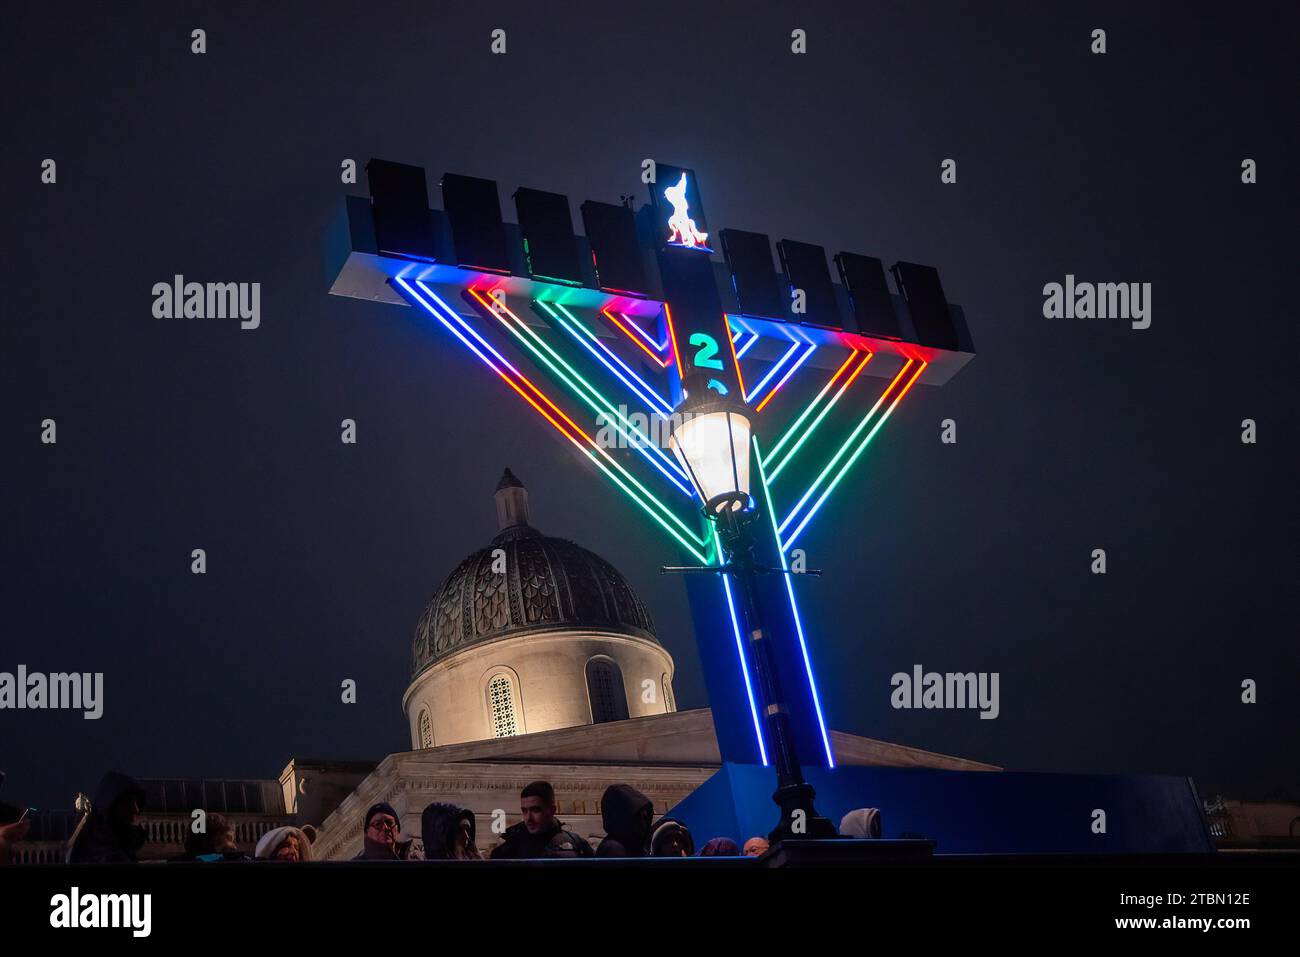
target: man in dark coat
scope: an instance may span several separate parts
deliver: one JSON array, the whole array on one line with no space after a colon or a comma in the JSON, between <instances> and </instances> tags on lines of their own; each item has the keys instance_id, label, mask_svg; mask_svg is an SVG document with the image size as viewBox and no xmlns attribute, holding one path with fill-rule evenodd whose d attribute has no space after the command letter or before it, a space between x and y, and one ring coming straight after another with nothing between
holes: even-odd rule
<instances>
[{"instance_id":1,"label":"man in dark coat","mask_svg":"<svg viewBox=\"0 0 1300 957\"><path fill-rule=\"evenodd\" d=\"M386 802L378 802L369 808L363 821L363 850L352 860L399 860L397 851L400 828L400 818L394 808Z\"/></svg>"},{"instance_id":2,"label":"man in dark coat","mask_svg":"<svg viewBox=\"0 0 1300 957\"><path fill-rule=\"evenodd\" d=\"M146 841L146 832L139 822L145 803L145 792L133 778L111 770L101 779L95 793L89 816L69 855L69 863L136 863L136 854Z\"/></svg>"},{"instance_id":3,"label":"man in dark coat","mask_svg":"<svg viewBox=\"0 0 1300 957\"><path fill-rule=\"evenodd\" d=\"M481 856L475 844L476 827L474 813L468 809L445 803L433 803L426 807L422 815L422 838L424 846L424 856L426 860L480 860Z\"/></svg>"},{"instance_id":4,"label":"man in dark coat","mask_svg":"<svg viewBox=\"0 0 1300 957\"><path fill-rule=\"evenodd\" d=\"M627 784L616 784L608 787L602 796L601 804L602 820L606 835L596 849L596 857L649 857L649 842L653 817L653 804L648 797Z\"/></svg>"},{"instance_id":5,"label":"man in dark coat","mask_svg":"<svg viewBox=\"0 0 1300 957\"><path fill-rule=\"evenodd\" d=\"M502 843L491 851L491 859L575 858L592 857L594 853L589 842L564 828L564 824L556 819L557 806L552 785L545 781L534 781L521 791L521 813L523 820L507 829Z\"/></svg>"}]
</instances>

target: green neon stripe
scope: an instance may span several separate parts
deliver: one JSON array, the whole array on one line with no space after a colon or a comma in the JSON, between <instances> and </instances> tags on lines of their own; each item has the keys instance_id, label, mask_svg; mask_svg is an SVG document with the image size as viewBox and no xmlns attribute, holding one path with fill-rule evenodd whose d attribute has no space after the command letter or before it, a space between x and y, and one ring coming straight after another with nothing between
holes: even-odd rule
<instances>
[{"instance_id":1,"label":"green neon stripe","mask_svg":"<svg viewBox=\"0 0 1300 957\"><path fill-rule=\"evenodd\" d=\"M658 448L644 433L639 430L619 411L617 407L569 364L527 324L515 317L520 330L532 338L533 344L522 337L515 327L502 320L508 330L515 334L529 349L559 377L569 385L572 391L598 414L603 410L636 434L645 447ZM581 389L570 380L548 360L538 352L536 347L543 349L572 376L589 395L584 395ZM637 442L629 432L619 429L624 438L636 446Z\"/></svg>"},{"instance_id":2,"label":"green neon stripe","mask_svg":"<svg viewBox=\"0 0 1300 957\"><path fill-rule=\"evenodd\" d=\"M627 480L636 486L645 498L659 508L668 519L677 524L681 531L693 541L695 545L705 546L709 543L707 537L694 532L660 499L640 483L618 463L610 462L626 476ZM505 317L493 310L500 322L513 334L559 378L567 384L574 392L594 409L591 399L583 396L577 386L522 335ZM595 396L606 404L610 410L618 414L612 405L606 400L561 358L531 329L521 322L520 327L536 340L539 345L554 356L556 361L562 365ZM683 544L699 558L700 553L694 546L684 541ZM663 519L648 508L648 512L663 524ZM666 528L680 540L678 533L665 524ZM618 483L630 495L634 495L627 487ZM592 459L605 468L594 455ZM631 442L631 437L625 435ZM613 474L606 471L613 478Z\"/></svg>"},{"instance_id":3,"label":"green neon stripe","mask_svg":"<svg viewBox=\"0 0 1300 957\"><path fill-rule=\"evenodd\" d=\"M583 447L583 452L600 468L635 502L643 509L685 548L693 556L706 566L714 563L711 555L701 551L694 545L664 521L662 517L651 510L645 499L633 493L621 482L619 478L603 464L591 449Z\"/></svg>"},{"instance_id":4,"label":"green neon stripe","mask_svg":"<svg viewBox=\"0 0 1300 957\"><path fill-rule=\"evenodd\" d=\"M608 349L593 332L589 329L561 303L557 302L551 304L540 302L538 303L549 310L553 317L568 327L563 318L556 316L549 308L550 304L560 310L570 321L574 329L582 334L600 349L608 353ZM639 382L644 389L667 407L669 403L660 396L658 392L629 368L625 367L624 370ZM637 392L634 388L630 391ZM652 408L652 412L658 411Z\"/></svg>"},{"instance_id":5,"label":"green neon stripe","mask_svg":"<svg viewBox=\"0 0 1300 957\"><path fill-rule=\"evenodd\" d=\"M855 428L800 499L789 516L782 522L782 526L788 526L791 519L814 492L848 449L856 440L858 436L869 423L886 398L886 393L892 390L887 387L886 392L881 395ZM896 386L902 379L895 379L890 383Z\"/></svg>"},{"instance_id":6,"label":"green neon stripe","mask_svg":"<svg viewBox=\"0 0 1300 957\"><path fill-rule=\"evenodd\" d=\"M780 473L818 427L850 385L857 369L849 372L849 377L836 394L823 408L804 434L778 463L772 469L769 480L774 481ZM781 440L783 441L797 429L799 422L797 421ZM772 452L774 458L780 444ZM811 404L805 414L812 409Z\"/></svg>"},{"instance_id":7,"label":"green neon stripe","mask_svg":"<svg viewBox=\"0 0 1300 957\"><path fill-rule=\"evenodd\" d=\"M765 502L773 529L782 563L782 569L786 569L785 547L780 534L777 515L771 495L770 488L770 480L767 474L757 436L751 436L760 482L763 488Z\"/></svg>"},{"instance_id":8,"label":"green neon stripe","mask_svg":"<svg viewBox=\"0 0 1300 957\"><path fill-rule=\"evenodd\" d=\"M919 369L912 373L907 386L902 387L887 410L880 416L871 430L841 469L832 482L822 494L809 512L810 515L818 509L847 473L894 410L909 387L925 369L926 364L922 363ZM867 416L833 458L810 488L810 493L833 467L844 451L853 441L879 407L884 398L883 394ZM791 545L802 531L807 519L804 520L790 538ZM806 500L807 492L801 501Z\"/></svg>"}]
</instances>

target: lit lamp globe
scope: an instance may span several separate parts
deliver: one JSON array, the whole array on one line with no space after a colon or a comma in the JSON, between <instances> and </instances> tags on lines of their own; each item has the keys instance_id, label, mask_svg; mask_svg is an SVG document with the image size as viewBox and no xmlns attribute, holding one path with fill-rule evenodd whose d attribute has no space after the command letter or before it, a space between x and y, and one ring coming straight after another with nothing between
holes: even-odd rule
<instances>
[{"instance_id":1,"label":"lit lamp globe","mask_svg":"<svg viewBox=\"0 0 1300 957\"><path fill-rule=\"evenodd\" d=\"M669 444L675 456L687 472L708 516L713 519L746 511L750 504L750 422L744 407L708 387L708 380L701 376L691 376L683 385L683 399L672 417Z\"/></svg>"}]
</instances>

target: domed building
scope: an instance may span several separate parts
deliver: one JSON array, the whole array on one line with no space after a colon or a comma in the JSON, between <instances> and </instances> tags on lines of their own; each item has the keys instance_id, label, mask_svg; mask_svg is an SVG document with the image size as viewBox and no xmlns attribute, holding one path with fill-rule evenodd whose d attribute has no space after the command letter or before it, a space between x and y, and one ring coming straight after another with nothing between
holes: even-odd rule
<instances>
[{"instance_id":1,"label":"domed building","mask_svg":"<svg viewBox=\"0 0 1300 957\"><path fill-rule=\"evenodd\" d=\"M277 779L140 779L149 796L145 825L150 838L141 859L169 859L181 853L195 799L233 820L241 848L249 853L265 831L288 823L320 825L312 857L325 860L350 860L361 848L364 811L382 800L396 808L413 857L421 855L421 812L434 801L469 808L476 815L478 847L486 853L500 840L500 828L517 818L520 790L535 779L551 781L565 827L596 845L603 836L600 800L609 784L628 783L651 799L656 815L669 811L719 771L721 760L710 709L675 710L673 659L658 640L650 614L622 574L603 558L568 540L546 535L531 525L527 490L507 469L496 490L497 536L456 565L418 615L411 652L409 685L402 698L412 748L373 761L292 757ZM993 766L831 730L831 741L838 763L993 771ZM67 811L58 838L20 846L19 861L62 861L73 814Z\"/></svg>"},{"instance_id":2,"label":"domed building","mask_svg":"<svg viewBox=\"0 0 1300 957\"><path fill-rule=\"evenodd\" d=\"M410 681L401 700L412 747L372 763L293 758L278 779L285 815L263 823L320 823L320 832L312 854L319 859L349 859L360 850L364 811L379 800L389 802L400 814L402 839L413 840L412 855L420 856L420 812L433 801L469 808L477 817L477 845L485 853L501 839L495 827L516 819L520 789L536 779L551 781L565 826L596 844L603 835L599 801L608 785L626 782L650 798L658 815L677 805L718 771L722 762L709 708L677 711L673 691L674 662L658 639L650 612L618 569L593 552L567 539L547 535L532 525L527 489L508 469L495 490L497 535L458 564L434 591L418 616L411 646ZM990 766L833 731L829 734L839 763L982 769Z\"/></svg>"},{"instance_id":3,"label":"domed building","mask_svg":"<svg viewBox=\"0 0 1300 957\"><path fill-rule=\"evenodd\" d=\"M413 640L410 683L403 697L413 748L423 749L673 712L673 659L657 640L650 614L621 573L603 558L569 540L547 536L530 524L528 491L508 469L495 492L499 532L486 546L470 554L443 581L420 615Z\"/></svg>"}]
</instances>

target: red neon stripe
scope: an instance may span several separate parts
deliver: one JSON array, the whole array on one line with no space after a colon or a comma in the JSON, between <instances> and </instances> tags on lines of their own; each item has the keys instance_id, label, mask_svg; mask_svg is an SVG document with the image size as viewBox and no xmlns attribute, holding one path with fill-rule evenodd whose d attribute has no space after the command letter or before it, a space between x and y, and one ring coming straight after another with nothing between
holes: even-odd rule
<instances>
[{"instance_id":1,"label":"red neon stripe","mask_svg":"<svg viewBox=\"0 0 1300 957\"><path fill-rule=\"evenodd\" d=\"M842 388L840 392L846 391L857 377L863 370L867 364L875 354L871 352L867 352L865 357L861 363L850 376Z\"/></svg>"},{"instance_id":2,"label":"red neon stripe","mask_svg":"<svg viewBox=\"0 0 1300 957\"><path fill-rule=\"evenodd\" d=\"M897 397L891 407L896 407L926 369L929 363L925 360L921 360L921 366Z\"/></svg>"},{"instance_id":3,"label":"red neon stripe","mask_svg":"<svg viewBox=\"0 0 1300 957\"><path fill-rule=\"evenodd\" d=\"M890 394L913 365L916 360L909 358L905 364L891 381L886 389L880 397L877 403L877 407L883 404Z\"/></svg>"},{"instance_id":4,"label":"red neon stripe","mask_svg":"<svg viewBox=\"0 0 1300 957\"><path fill-rule=\"evenodd\" d=\"M790 378L794 370L792 367L777 383L764 399L755 409L756 414L761 413L766 404L771 400ZM805 355L802 359L795 359L795 367L805 361L811 353Z\"/></svg>"},{"instance_id":5,"label":"red neon stripe","mask_svg":"<svg viewBox=\"0 0 1300 957\"><path fill-rule=\"evenodd\" d=\"M724 313L724 326L726 331L726 335L733 358L733 363L740 388L742 400L748 391L745 385L738 358L736 351L734 337L727 317Z\"/></svg>"},{"instance_id":6,"label":"red neon stripe","mask_svg":"<svg viewBox=\"0 0 1300 957\"><path fill-rule=\"evenodd\" d=\"M671 340L672 348L676 363L680 380L683 376L683 369L682 362L675 335L675 330L670 308L665 302L664 309Z\"/></svg>"},{"instance_id":7,"label":"red neon stripe","mask_svg":"<svg viewBox=\"0 0 1300 957\"><path fill-rule=\"evenodd\" d=\"M844 362L836 371L833 375L825 388L827 392L835 383L848 366L854 362L858 354L858 350L855 349L850 351Z\"/></svg>"},{"instance_id":8,"label":"red neon stripe","mask_svg":"<svg viewBox=\"0 0 1300 957\"><path fill-rule=\"evenodd\" d=\"M549 406L556 415L560 417L585 440L595 448L599 448L589 436L561 410L535 385L522 374L515 370L514 374L526 385L543 401ZM491 305L481 296L477 290L469 289L470 295L481 305L491 313L495 304ZM541 409L537 409L563 433L563 429ZM513 385L510 379L498 371L500 375ZM507 307L502 307L508 313L512 315ZM525 399L529 398L524 394Z\"/></svg>"},{"instance_id":9,"label":"red neon stripe","mask_svg":"<svg viewBox=\"0 0 1300 957\"><path fill-rule=\"evenodd\" d=\"M667 368L668 362L652 350L644 340L629 329L606 308L601 310L602 314L623 332L625 336L636 344L662 368Z\"/></svg>"}]
</instances>

